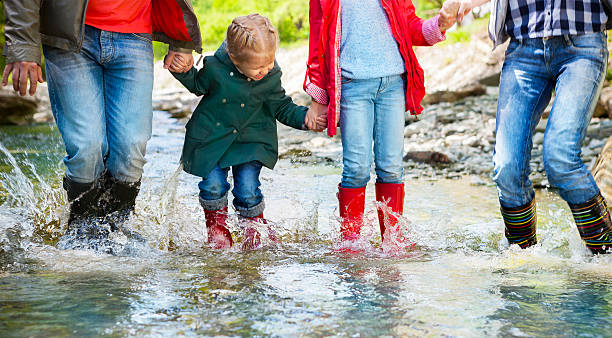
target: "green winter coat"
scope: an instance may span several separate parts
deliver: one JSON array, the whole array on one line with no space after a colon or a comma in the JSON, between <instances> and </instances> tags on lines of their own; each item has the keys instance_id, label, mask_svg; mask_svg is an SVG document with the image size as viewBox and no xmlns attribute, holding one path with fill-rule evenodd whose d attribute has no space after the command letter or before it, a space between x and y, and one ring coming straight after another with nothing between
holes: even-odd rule
<instances>
[{"instance_id":1,"label":"green winter coat","mask_svg":"<svg viewBox=\"0 0 612 338\"><path fill-rule=\"evenodd\" d=\"M197 71L193 68L185 73L172 73L193 94L204 95L186 126L186 133L182 156L182 161L186 172L205 178L216 165L224 168L256 160L272 170L277 161L278 151L276 120L286 125L303 130L307 108L294 104L291 98L287 96L281 85L281 70L277 64L264 78L258 81L251 80L240 73L230 59L224 43L214 55L205 57L203 68Z\"/></svg>"}]
</instances>

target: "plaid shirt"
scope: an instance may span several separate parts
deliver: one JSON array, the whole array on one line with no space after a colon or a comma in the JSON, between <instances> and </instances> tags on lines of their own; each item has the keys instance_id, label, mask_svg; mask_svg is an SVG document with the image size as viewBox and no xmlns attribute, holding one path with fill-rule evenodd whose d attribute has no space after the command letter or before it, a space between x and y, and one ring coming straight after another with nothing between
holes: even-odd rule
<instances>
[{"instance_id":1,"label":"plaid shirt","mask_svg":"<svg viewBox=\"0 0 612 338\"><path fill-rule=\"evenodd\" d=\"M516 39L549 37L553 36L574 35L604 31L607 18L600 0L509 0L508 15L506 19L506 31L509 36Z\"/></svg>"}]
</instances>

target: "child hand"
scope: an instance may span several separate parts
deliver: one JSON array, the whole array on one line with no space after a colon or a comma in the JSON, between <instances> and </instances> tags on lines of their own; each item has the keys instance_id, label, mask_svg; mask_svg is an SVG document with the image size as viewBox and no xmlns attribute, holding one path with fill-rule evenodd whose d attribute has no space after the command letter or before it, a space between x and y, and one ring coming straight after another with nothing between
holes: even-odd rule
<instances>
[{"instance_id":1,"label":"child hand","mask_svg":"<svg viewBox=\"0 0 612 338\"><path fill-rule=\"evenodd\" d=\"M193 57L191 53L184 53L169 51L164 60L164 68L176 73L183 73L187 71L192 68L193 64Z\"/></svg>"},{"instance_id":2,"label":"child hand","mask_svg":"<svg viewBox=\"0 0 612 338\"><path fill-rule=\"evenodd\" d=\"M327 106L319 104L313 101L306 115L305 120L305 124L308 129L318 132L322 131L326 127L327 123L327 119L325 114ZM321 108L325 108L324 110Z\"/></svg>"}]
</instances>

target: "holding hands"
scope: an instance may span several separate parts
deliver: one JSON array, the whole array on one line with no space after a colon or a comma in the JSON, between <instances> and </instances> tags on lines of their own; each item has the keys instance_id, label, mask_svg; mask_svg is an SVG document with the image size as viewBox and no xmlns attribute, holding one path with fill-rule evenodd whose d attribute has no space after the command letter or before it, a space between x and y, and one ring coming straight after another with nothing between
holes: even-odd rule
<instances>
[{"instance_id":1,"label":"holding hands","mask_svg":"<svg viewBox=\"0 0 612 338\"><path fill-rule=\"evenodd\" d=\"M311 105L306 115L305 120L305 124L308 129L314 131L319 132L325 129L327 125L327 106L319 103L313 100Z\"/></svg>"},{"instance_id":2,"label":"holding hands","mask_svg":"<svg viewBox=\"0 0 612 338\"><path fill-rule=\"evenodd\" d=\"M446 0L439 12L438 26L439 24L440 31L444 31L448 29L453 26L457 22L461 22L464 16L470 12L474 6L473 1L471 0Z\"/></svg>"},{"instance_id":3,"label":"holding hands","mask_svg":"<svg viewBox=\"0 0 612 338\"><path fill-rule=\"evenodd\" d=\"M170 50L164 58L164 69L168 69L172 72L178 73L182 73L186 72L191 69L194 63L193 55L190 53L185 53L177 52Z\"/></svg>"}]
</instances>

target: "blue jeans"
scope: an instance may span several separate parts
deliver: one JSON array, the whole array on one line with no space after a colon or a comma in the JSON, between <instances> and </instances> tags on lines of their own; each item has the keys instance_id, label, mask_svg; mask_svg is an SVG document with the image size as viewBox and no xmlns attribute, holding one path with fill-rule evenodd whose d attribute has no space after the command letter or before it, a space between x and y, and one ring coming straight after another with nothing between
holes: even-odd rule
<instances>
[{"instance_id":1,"label":"blue jeans","mask_svg":"<svg viewBox=\"0 0 612 338\"><path fill-rule=\"evenodd\" d=\"M151 138L152 118L153 57L151 36L147 34L120 33L105 31L85 25L83 46L80 52L69 51L47 46L43 47L50 100L54 116L65 145L67 155L64 160L66 167L66 175L75 182L86 183L95 181L106 168L115 179L125 182L136 182L141 178L145 161L146 142Z\"/></svg>"},{"instance_id":2,"label":"blue jeans","mask_svg":"<svg viewBox=\"0 0 612 338\"><path fill-rule=\"evenodd\" d=\"M262 214L265 207L260 187L259 175L262 167L261 163L257 161L253 161L231 167L234 180L234 187L232 191L234 198L233 203L235 208L241 216L251 218ZM231 186L227 181L229 168L221 168L217 165L198 185L200 190L199 197L202 207L206 210L219 210L225 208L228 204L228 199L227 194Z\"/></svg>"},{"instance_id":3,"label":"blue jeans","mask_svg":"<svg viewBox=\"0 0 612 338\"><path fill-rule=\"evenodd\" d=\"M555 100L547 123L543 144L543 158L545 170L550 184L558 189L562 199L571 204L580 204L594 197L599 190L591 174L581 160L581 146L604 80L608 54L605 32L582 35L557 37L546 39L527 39L520 41L511 41L506 53L506 58L501 74L496 123L496 140L494 158L494 180L497 184L500 202L503 207L511 208L525 205L533 199L534 191L529 177L530 169L529 165L532 146L532 136L544 110L550 100L552 91L555 90Z\"/></svg>"},{"instance_id":4,"label":"blue jeans","mask_svg":"<svg viewBox=\"0 0 612 338\"><path fill-rule=\"evenodd\" d=\"M405 113L405 88L403 75L398 75L381 78L363 79L342 79L340 118L341 137L343 148L343 169L341 186L345 188L360 188L365 186L370 178L372 155L374 153L375 170L378 183L401 183L403 179L403 157Z\"/></svg>"}]
</instances>

